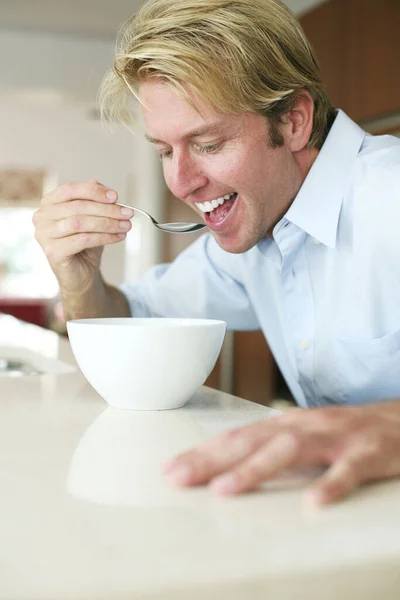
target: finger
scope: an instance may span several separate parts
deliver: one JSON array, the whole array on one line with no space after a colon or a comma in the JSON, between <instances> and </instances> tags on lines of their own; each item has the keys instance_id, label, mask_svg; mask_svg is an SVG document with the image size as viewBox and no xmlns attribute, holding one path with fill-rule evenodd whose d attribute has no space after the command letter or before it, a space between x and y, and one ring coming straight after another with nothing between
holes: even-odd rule
<instances>
[{"instance_id":1,"label":"finger","mask_svg":"<svg viewBox=\"0 0 400 600\"><path fill-rule=\"evenodd\" d=\"M331 466L306 493L307 499L314 504L321 505L329 504L344 498L364 481L368 478L369 463L370 457L369 453L361 453L357 452L337 460Z\"/></svg>"},{"instance_id":2,"label":"finger","mask_svg":"<svg viewBox=\"0 0 400 600\"><path fill-rule=\"evenodd\" d=\"M115 204L108 204L87 200L80 199L53 205L48 205L43 209L38 211L39 215L49 221L56 221L77 215L90 215L119 220L120 219L125 220L133 217L134 213L134 209L128 209Z\"/></svg>"},{"instance_id":3,"label":"finger","mask_svg":"<svg viewBox=\"0 0 400 600\"><path fill-rule=\"evenodd\" d=\"M42 204L46 205L51 204L56 204L76 199L83 199L106 203L115 202L119 196L115 190L106 187L95 181L92 180L87 182L76 182L66 183L59 186L54 190L42 198Z\"/></svg>"},{"instance_id":4,"label":"finger","mask_svg":"<svg viewBox=\"0 0 400 600\"><path fill-rule=\"evenodd\" d=\"M308 419L304 419L303 410L293 410L285 414L234 430L226 432L213 438L205 444L178 456L165 465L163 471L173 483L180 485L195 485L205 483L224 472L256 451L279 431L293 429L304 430L308 423ZM325 449L326 443L321 446Z\"/></svg>"},{"instance_id":5,"label":"finger","mask_svg":"<svg viewBox=\"0 0 400 600\"><path fill-rule=\"evenodd\" d=\"M40 237L48 239L58 239L72 236L81 233L107 233L116 234L122 232L126 232L130 230L133 224L128 220L117 220L94 216L78 215L72 216L52 223L51 226L41 231Z\"/></svg>"},{"instance_id":6,"label":"finger","mask_svg":"<svg viewBox=\"0 0 400 600\"><path fill-rule=\"evenodd\" d=\"M213 438L201 446L176 457L164 465L163 472L173 483L180 485L197 485L205 483L217 476L259 449L274 433L275 429L267 420L252 425L225 432ZM275 422L278 419L270 419Z\"/></svg>"},{"instance_id":7,"label":"finger","mask_svg":"<svg viewBox=\"0 0 400 600\"><path fill-rule=\"evenodd\" d=\"M73 232L83 230L83 227L70 227L66 224L55 225L55 223L64 219L72 218L81 219L86 215L100 216L117 221L128 221L132 219L134 215L133 209L124 208L114 204L105 204L97 202L82 200L73 200L73 201L50 205L40 207L34 214L32 220L36 231L35 236L38 241L61 236L63 231ZM121 227L115 230L115 225L112 229L110 224L108 232L119 231L129 231L131 227Z\"/></svg>"},{"instance_id":8,"label":"finger","mask_svg":"<svg viewBox=\"0 0 400 600\"><path fill-rule=\"evenodd\" d=\"M87 249L99 247L119 242L126 238L126 233L121 232L116 234L101 233L83 233L56 240L52 240L48 246L44 245L43 250L51 264L55 264L69 257L79 253Z\"/></svg>"},{"instance_id":9,"label":"finger","mask_svg":"<svg viewBox=\"0 0 400 600\"><path fill-rule=\"evenodd\" d=\"M249 491L255 488L266 479L278 475L281 471L299 464L299 445L296 436L287 432L281 432L268 443L263 445L260 449L241 462L239 465L229 472L222 475L214 479L211 484L211 491L221 494L234 494Z\"/></svg>"}]
</instances>

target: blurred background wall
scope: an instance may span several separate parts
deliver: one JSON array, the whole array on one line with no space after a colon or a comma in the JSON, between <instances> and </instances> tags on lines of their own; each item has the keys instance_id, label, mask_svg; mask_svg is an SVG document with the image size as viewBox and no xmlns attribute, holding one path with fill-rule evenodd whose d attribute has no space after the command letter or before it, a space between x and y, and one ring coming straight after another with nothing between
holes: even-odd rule
<instances>
[{"instance_id":1,"label":"blurred background wall","mask_svg":"<svg viewBox=\"0 0 400 600\"><path fill-rule=\"evenodd\" d=\"M157 218L171 220L191 219L190 210L167 192L164 184L157 154L144 139L142 126L135 135L121 127L107 133L101 128L96 107L96 95L102 76L111 63L117 32L121 23L134 13L141 3L135 0L0 0L0 310L64 332L61 309L57 300L57 284L38 245L33 239L32 214L39 204L41 195L35 186L42 174L42 193L64 182L94 178L118 190L121 201L145 208ZM400 100L400 52L397 37L400 30L400 1L394 0L287 0L287 4L299 16L307 35L317 51L324 79L333 102L370 131L397 133L399 126ZM237 332L228 336L221 357L208 383L254 401L267 404L278 396L289 396L261 332ZM106 279L113 284L135 280L153 263L172 260L194 238L190 236L169 236L158 232L138 217L125 242L108 247L104 253L103 272Z\"/></svg>"}]
</instances>

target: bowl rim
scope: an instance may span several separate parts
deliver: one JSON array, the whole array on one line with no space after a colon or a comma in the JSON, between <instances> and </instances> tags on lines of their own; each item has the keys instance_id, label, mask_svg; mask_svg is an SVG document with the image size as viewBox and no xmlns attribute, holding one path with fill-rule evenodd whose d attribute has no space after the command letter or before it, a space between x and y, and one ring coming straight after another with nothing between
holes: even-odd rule
<instances>
[{"instance_id":1,"label":"bowl rim","mask_svg":"<svg viewBox=\"0 0 400 600\"><path fill-rule=\"evenodd\" d=\"M89 326L93 327L104 326L108 327L113 326L121 327L122 326L139 326L154 325L158 328L163 327L167 328L198 327L208 327L224 325L226 328L227 324L226 321L215 319L191 318L169 317L94 317L96 318L75 319L67 320L66 324L76 326Z\"/></svg>"}]
</instances>

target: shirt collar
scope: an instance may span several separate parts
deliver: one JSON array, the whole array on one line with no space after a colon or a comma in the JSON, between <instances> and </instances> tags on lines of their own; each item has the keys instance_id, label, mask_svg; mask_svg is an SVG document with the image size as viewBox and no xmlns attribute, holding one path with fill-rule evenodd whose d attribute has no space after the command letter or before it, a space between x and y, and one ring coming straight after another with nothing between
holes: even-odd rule
<instances>
[{"instance_id":1,"label":"shirt collar","mask_svg":"<svg viewBox=\"0 0 400 600\"><path fill-rule=\"evenodd\" d=\"M335 248L338 223L343 197L350 180L351 175L356 158L365 137L366 133L342 111L338 109L336 118L322 147L294 201L285 215L284 218L296 225L314 238L331 248Z\"/></svg>"}]
</instances>

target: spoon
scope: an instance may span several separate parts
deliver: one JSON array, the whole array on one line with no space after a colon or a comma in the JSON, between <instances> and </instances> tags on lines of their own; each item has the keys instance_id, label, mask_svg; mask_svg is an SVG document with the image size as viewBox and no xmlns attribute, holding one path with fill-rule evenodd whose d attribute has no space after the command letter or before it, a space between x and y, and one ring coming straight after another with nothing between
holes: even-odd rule
<instances>
[{"instance_id":1,"label":"spoon","mask_svg":"<svg viewBox=\"0 0 400 600\"><path fill-rule=\"evenodd\" d=\"M154 226L166 232L173 233L191 233L196 232L206 227L205 223L192 223L188 222L168 223L159 223L149 214L143 210L132 206L127 205L117 202L116 204L122 207L130 208L144 215L151 220Z\"/></svg>"}]
</instances>

